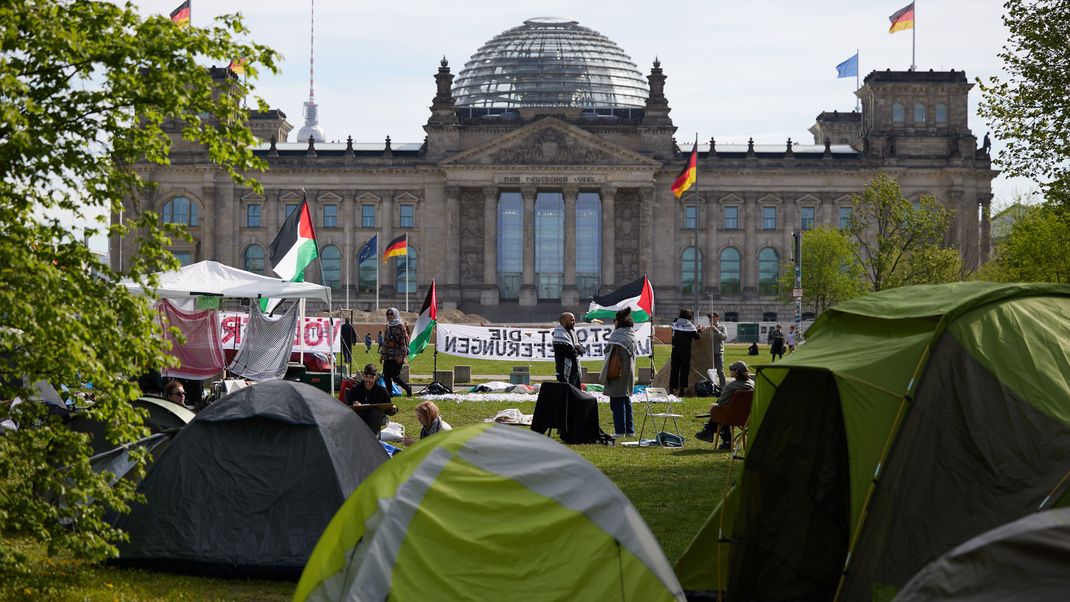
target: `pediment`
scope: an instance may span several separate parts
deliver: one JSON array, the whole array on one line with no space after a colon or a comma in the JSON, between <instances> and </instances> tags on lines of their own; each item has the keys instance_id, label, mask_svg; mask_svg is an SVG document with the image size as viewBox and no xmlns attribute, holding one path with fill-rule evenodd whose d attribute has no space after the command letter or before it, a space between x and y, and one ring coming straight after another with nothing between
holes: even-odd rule
<instances>
[{"instance_id":1,"label":"pediment","mask_svg":"<svg viewBox=\"0 0 1070 602\"><path fill-rule=\"evenodd\" d=\"M581 165L588 166L643 166L656 168L662 166L659 162L620 146L606 141L601 137L553 117L547 117L500 137L447 158L440 163L444 165L518 165L558 166L565 167Z\"/></svg>"},{"instance_id":2,"label":"pediment","mask_svg":"<svg viewBox=\"0 0 1070 602\"><path fill-rule=\"evenodd\" d=\"M321 202L334 202L334 203L343 201L344 198L333 192L328 191L318 196L317 200Z\"/></svg>"},{"instance_id":3,"label":"pediment","mask_svg":"<svg viewBox=\"0 0 1070 602\"><path fill-rule=\"evenodd\" d=\"M243 202L250 203L263 202L266 200L265 197L255 192L250 191L242 195L239 199Z\"/></svg>"},{"instance_id":4,"label":"pediment","mask_svg":"<svg viewBox=\"0 0 1070 602\"><path fill-rule=\"evenodd\" d=\"M298 202L304 200L304 194L300 192L290 190L279 195L279 200L283 202Z\"/></svg>"}]
</instances>

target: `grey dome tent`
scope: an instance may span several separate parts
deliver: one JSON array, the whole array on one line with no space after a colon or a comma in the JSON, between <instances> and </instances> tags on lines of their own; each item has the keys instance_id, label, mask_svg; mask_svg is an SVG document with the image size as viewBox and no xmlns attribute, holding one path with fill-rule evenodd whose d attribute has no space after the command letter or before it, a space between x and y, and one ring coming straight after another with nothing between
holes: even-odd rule
<instances>
[{"instance_id":1,"label":"grey dome tent","mask_svg":"<svg viewBox=\"0 0 1070 602\"><path fill-rule=\"evenodd\" d=\"M115 523L130 535L130 541L120 546L119 564L201 574L286 578L298 576L319 536L337 510L359 483L388 458L386 452L361 419L350 409L311 385L286 381L269 381L239 390L204 410L176 436L167 452L153 465L137 490L147 498Z\"/></svg>"},{"instance_id":2,"label":"grey dome tent","mask_svg":"<svg viewBox=\"0 0 1070 602\"><path fill-rule=\"evenodd\" d=\"M166 400L154 397L141 397L129 402L135 407L146 410L147 414L144 418L144 425L149 428L150 434L156 434L175 431L182 428L192 420L196 414L182 406ZM71 416L70 421L70 429L90 435L89 443L93 454L97 455L114 450L117 446L106 438L106 427L103 423L88 417L83 413L78 413Z\"/></svg>"}]
</instances>

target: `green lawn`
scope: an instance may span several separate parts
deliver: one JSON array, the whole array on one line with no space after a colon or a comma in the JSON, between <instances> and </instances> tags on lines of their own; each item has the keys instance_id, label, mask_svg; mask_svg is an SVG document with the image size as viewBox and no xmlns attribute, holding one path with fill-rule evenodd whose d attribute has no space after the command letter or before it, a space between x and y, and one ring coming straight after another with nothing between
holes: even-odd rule
<instances>
[{"instance_id":1,"label":"green lawn","mask_svg":"<svg viewBox=\"0 0 1070 602\"><path fill-rule=\"evenodd\" d=\"M687 440L684 449L609 447L597 445L570 446L617 484L647 522L671 562L680 556L720 498L732 460L727 453L714 451L713 447L692 438L702 423L691 416L708 410L710 399L686 398L682 407L680 430ZM0 600L41 599L67 601L143 600L147 601L198 600L272 601L289 599L295 585L286 582L234 581L180 576L92 565L65 557L48 558L41 547L25 538L6 536L1 545L14 546L34 556L29 573L19 575L0 573ZM446 401L439 404L444 416L454 427L477 423L494 416L499 410L515 407L528 414L534 411L534 401L522 403L492 402L464 403ZM439 355L439 369L446 369L457 363L472 365L474 374L508 374L513 363L478 361ZM394 420L405 425L407 432L418 433L419 427L412 409L419 400L405 397L396 400L400 411ZM413 361L413 374L431 374L431 348ZM726 351L726 364L739 359L754 360L745 356L745 345L731 345ZM602 429L612 433L612 418L607 404L598 406ZM553 362L532 362L532 375L552 376ZM668 346L655 346L655 365L659 367L669 356ZM633 405L637 433L642 423L644 406L637 403ZM591 370L601 369L597 362L588 363ZM367 356L355 354L355 365Z\"/></svg>"}]
</instances>

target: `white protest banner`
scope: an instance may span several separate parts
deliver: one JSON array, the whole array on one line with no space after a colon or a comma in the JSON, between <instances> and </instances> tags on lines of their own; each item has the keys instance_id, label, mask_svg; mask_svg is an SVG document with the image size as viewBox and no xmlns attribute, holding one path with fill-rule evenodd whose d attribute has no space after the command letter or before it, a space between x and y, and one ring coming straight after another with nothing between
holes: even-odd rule
<instances>
[{"instance_id":1,"label":"white protest banner","mask_svg":"<svg viewBox=\"0 0 1070 602\"><path fill-rule=\"evenodd\" d=\"M439 324L437 326L436 347L439 352L466 358L498 360L553 361L552 328L483 327L458 324ZM580 344L586 348L580 360L602 360L605 356L605 342L613 330L613 326L577 325L575 331ZM635 327L638 351L638 356L649 356L651 352L651 327L648 321Z\"/></svg>"},{"instance_id":2,"label":"white protest banner","mask_svg":"<svg viewBox=\"0 0 1070 602\"><path fill-rule=\"evenodd\" d=\"M304 351L328 353L340 351L340 339L339 335L342 323L341 319L335 319L333 332L329 332L330 328L330 319L326 317L310 317L306 316L300 330L304 340ZM220 312L220 338L223 349L238 349L244 336L248 314L236 312ZM295 332L293 352L301 351L297 332Z\"/></svg>"}]
</instances>

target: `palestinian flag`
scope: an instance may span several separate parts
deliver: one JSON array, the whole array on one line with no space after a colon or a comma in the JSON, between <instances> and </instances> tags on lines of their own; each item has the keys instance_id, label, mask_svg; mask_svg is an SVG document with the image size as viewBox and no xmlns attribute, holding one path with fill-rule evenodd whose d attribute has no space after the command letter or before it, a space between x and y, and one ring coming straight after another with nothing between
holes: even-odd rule
<instances>
[{"instance_id":1,"label":"palestinian flag","mask_svg":"<svg viewBox=\"0 0 1070 602\"><path fill-rule=\"evenodd\" d=\"M890 23L889 33L893 33L914 28L915 10L915 6L912 1L910 4L896 12L889 17Z\"/></svg>"},{"instance_id":2,"label":"palestinian flag","mask_svg":"<svg viewBox=\"0 0 1070 602\"><path fill-rule=\"evenodd\" d=\"M598 319L604 322L612 322L617 311L626 307L630 307L632 311L632 318L635 323L647 322L651 320L654 313L654 299L652 287L647 277L643 277L625 285L606 295L593 298L588 311L584 317L584 321L590 321Z\"/></svg>"},{"instance_id":3,"label":"palestinian flag","mask_svg":"<svg viewBox=\"0 0 1070 602\"><path fill-rule=\"evenodd\" d=\"M437 300L435 282L433 279L410 338L408 357L411 359L420 353L428 346L433 329L437 321Z\"/></svg>"},{"instance_id":4,"label":"palestinian flag","mask_svg":"<svg viewBox=\"0 0 1070 602\"><path fill-rule=\"evenodd\" d=\"M307 201L303 201L287 218L279 232L269 247L272 270L284 281L298 282L304 281L304 269L318 257L318 246Z\"/></svg>"},{"instance_id":5,"label":"palestinian flag","mask_svg":"<svg viewBox=\"0 0 1070 602\"><path fill-rule=\"evenodd\" d=\"M674 195L677 199L697 181L697 141L690 154L689 159L687 164L672 184L671 189Z\"/></svg>"},{"instance_id":6,"label":"palestinian flag","mask_svg":"<svg viewBox=\"0 0 1070 602\"><path fill-rule=\"evenodd\" d=\"M407 233L396 238L389 243L385 249L383 255L384 263L391 257L407 255Z\"/></svg>"},{"instance_id":7,"label":"palestinian flag","mask_svg":"<svg viewBox=\"0 0 1070 602\"><path fill-rule=\"evenodd\" d=\"M191 0L186 0L170 13L170 19L175 25L181 29L184 29L189 27L191 23Z\"/></svg>"}]
</instances>

